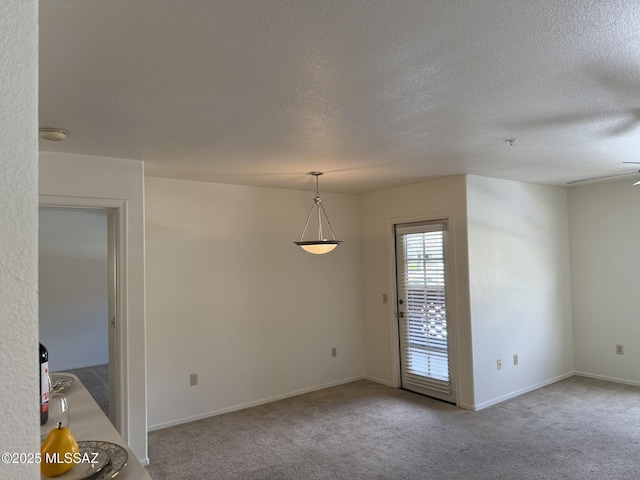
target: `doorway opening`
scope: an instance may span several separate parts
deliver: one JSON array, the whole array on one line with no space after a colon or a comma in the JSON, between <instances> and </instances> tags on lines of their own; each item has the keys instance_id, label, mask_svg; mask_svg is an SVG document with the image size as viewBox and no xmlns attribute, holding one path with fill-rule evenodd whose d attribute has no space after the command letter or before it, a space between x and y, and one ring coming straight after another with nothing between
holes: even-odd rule
<instances>
[{"instance_id":1,"label":"doorway opening","mask_svg":"<svg viewBox=\"0 0 640 480\"><path fill-rule=\"evenodd\" d=\"M118 209L109 207L72 207L41 204L39 211L39 264L40 340L49 350L50 367L53 377L61 371L75 374L119 431L122 423L122 405L119 393L121 383L117 326L116 321L118 309Z\"/></svg>"}]
</instances>

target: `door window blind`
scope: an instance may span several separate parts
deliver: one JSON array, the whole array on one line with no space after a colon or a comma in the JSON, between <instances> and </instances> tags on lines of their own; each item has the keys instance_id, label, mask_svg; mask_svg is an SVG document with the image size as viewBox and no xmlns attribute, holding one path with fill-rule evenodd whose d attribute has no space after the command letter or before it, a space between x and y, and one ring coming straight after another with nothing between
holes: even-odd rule
<instances>
[{"instance_id":1,"label":"door window blind","mask_svg":"<svg viewBox=\"0 0 640 480\"><path fill-rule=\"evenodd\" d=\"M397 226L396 232L402 251L402 259L399 271L398 285L400 294L402 316L400 324L402 375L403 384L409 384L447 394L451 393L449 362L447 322L445 246L446 220L433 223Z\"/></svg>"}]
</instances>

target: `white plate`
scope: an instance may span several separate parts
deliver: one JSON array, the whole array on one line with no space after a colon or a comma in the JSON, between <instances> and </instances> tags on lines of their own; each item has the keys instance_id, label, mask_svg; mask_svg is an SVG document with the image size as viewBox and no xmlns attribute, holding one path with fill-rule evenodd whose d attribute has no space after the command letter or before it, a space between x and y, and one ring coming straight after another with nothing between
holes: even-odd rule
<instances>
[{"instance_id":1,"label":"white plate","mask_svg":"<svg viewBox=\"0 0 640 480\"><path fill-rule=\"evenodd\" d=\"M67 472L54 478L61 480L83 480L93 476L100 472L110 463L111 459L109 453L103 450L99 450L90 445L85 445L86 442L78 442L82 461L76 465ZM51 478L41 474L41 479L44 480Z\"/></svg>"},{"instance_id":2,"label":"white plate","mask_svg":"<svg viewBox=\"0 0 640 480\"><path fill-rule=\"evenodd\" d=\"M90 452L105 452L109 457L109 463L100 471L96 473L95 470L92 474L91 480L106 480L114 478L127 464L128 460L128 453L126 449L119 445L110 442L100 441L78 441L80 448L84 448ZM63 480L62 477L54 477L57 479Z\"/></svg>"},{"instance_id":3,"label":"white plate","mask_svg":"<svg viewBox=\"0 0 640 480\"><path fill-rule=\"evenodd\" d=\"M61 374L51 374L50 377L51 383L51 387L54 393L60 392L69 386L74 383L74 378L69 375Z\"/></svg>"}]
</instances>

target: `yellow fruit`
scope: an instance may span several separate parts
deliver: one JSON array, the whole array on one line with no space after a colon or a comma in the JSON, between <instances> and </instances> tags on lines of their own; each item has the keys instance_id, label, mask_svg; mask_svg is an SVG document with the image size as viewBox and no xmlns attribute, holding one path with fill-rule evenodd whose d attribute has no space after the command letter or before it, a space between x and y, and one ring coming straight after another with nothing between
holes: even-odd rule
<instances>
[{"instance_id":1,"label":"yellow fruit","mask_svg":"<svg viewBox=\"0 0 640 480\"><path fill-rule=\"evenodd\" d=\"M58 426L51 431L41 446L41 473L48 477L55 477L63 474L75 466L74 460L78 461L74 458L79 452L79 447L71 431L67 428L58 423Z\"/></svg>"}]
</instances>

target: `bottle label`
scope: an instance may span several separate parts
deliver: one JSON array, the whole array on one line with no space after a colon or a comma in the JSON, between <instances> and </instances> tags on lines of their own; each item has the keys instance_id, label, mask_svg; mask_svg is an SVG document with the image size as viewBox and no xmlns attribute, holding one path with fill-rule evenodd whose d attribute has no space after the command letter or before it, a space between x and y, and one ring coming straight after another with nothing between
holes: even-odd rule
<instances>
[{"instance_id":1,"label":"bottle label","mask_svg":"<svg viewBox=\"0 0 640 480\"><path fill-rule=\"evenodd\" d=\"M50 391L51 384L50 379L49 373L48 362L44 362L40 364L41 368L41 412L43 413L48 411L48 407Z\"/></svg>"}]
</instances>

